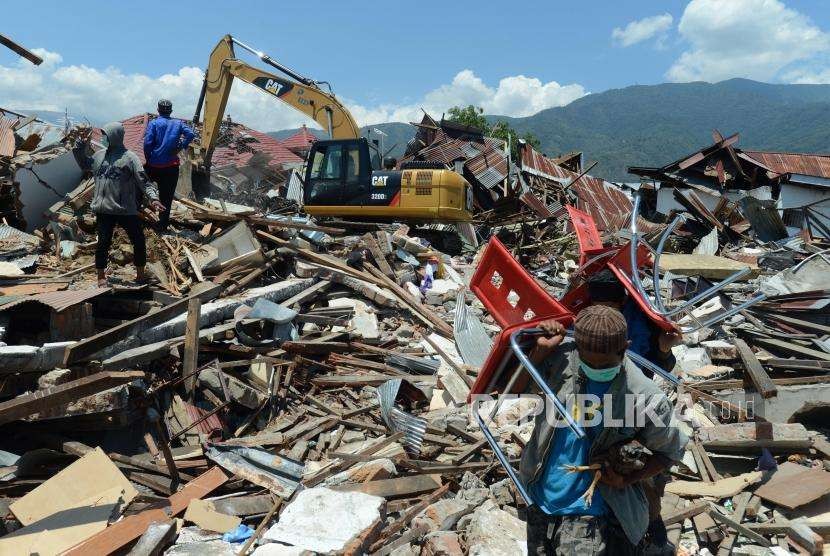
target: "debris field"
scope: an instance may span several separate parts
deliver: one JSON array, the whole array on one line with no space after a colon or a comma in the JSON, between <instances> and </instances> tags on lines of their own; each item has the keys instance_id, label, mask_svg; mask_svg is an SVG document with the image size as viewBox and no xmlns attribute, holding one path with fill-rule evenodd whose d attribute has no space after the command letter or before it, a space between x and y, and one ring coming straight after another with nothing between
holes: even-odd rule
<instances>
[{"instance_id":1,"label":"debris field","mask_svg":"<svg viewBox=\"0 0 830 556\"><path fill-rule=\"evenodd\" d=\"M184 159L168 234L155 233L152 213L145 212L150 285L133 283L132 247L119 230L109 259L109 286L97 287L94 268L95 218L89 209L93 183L73 162L71 150L78 128L57 129L30 116L4 110L0 125L0 415L0 504L3 518L0 554L380 554L387 555L522 554L525 550L525 503L476 419L484 415L506 461L515 466L534 425L526 406L510 400L485 408L470 403L475 393L488 393L476 381L504 324L477 294L474 277L495 280L487 250L505 249L542 293L530 300L504 280L506 299L524 320L546 316L533 311L543 297L578 312L584 281L601 265L624 269L647 310L683 332L671 377L655 378L675 405L678 424L691 439L664 492L661 515L680 554L819 554L830 531L830 196L830 156L740 151L735 136L715 135L713 145L660 168L630 167L637 184L613 184L588 174L581 152L550 158L522 142L513 161L508 144L473 129L424 115L402 160L457 171L474 187L476 241L459 238L450 224L383 223L306 217L302 211L301 172L312 135L304 131L284 142L231 121L224 121L208 195L194 195ZM149 114L124 119L127 147L138 152Z\"/></svg>"}]
</instances>

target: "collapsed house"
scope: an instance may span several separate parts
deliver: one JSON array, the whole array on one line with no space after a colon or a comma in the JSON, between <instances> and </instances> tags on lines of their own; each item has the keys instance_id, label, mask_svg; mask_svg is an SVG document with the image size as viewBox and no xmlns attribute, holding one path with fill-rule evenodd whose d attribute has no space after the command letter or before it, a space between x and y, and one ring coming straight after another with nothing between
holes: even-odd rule
<instances>
[{"instance_id":1,"label":"collapsed house","mask_svg":"<svg viewBox=\"0 0 830 556\"><path fill-rule=\"evenodd\" d=\"M420 123L413 123L418 130L408 145L398 167L417 167L418 162L435 163L462 174L473 187L476 207L479 211L479 219L495 224L523 218L521 213L526 211L539 219L563 217L565 205L572 204L590 213L602 230L618 230L626 223L632 207L630 198L619 186L588 174L582 167L582 153L575 152L555 158L548 158L521 139L518 144L518 160L512 160L509 146L504 140L484 136L481 130L446 120L436 121L426 113Z\"/></svg>"},{"instance_id":2,"label":"collapsed house","mask_svg":"<svg viewBox=\"0 0 830 556\"><path fill-rule=\"evenodd\" d=\"M830 155L745 151L735 147L740 135L736 133L681 159L659 168L629 167L629 172L639 176L656 192L651 201L653 213L664 216L695 204L701 205L716 215L721 215L731 207L730 203L740 203L746 216L765 240L781 240L803 230L809 234L825 238L830 237Z\"/></svg>"}]
</instances>

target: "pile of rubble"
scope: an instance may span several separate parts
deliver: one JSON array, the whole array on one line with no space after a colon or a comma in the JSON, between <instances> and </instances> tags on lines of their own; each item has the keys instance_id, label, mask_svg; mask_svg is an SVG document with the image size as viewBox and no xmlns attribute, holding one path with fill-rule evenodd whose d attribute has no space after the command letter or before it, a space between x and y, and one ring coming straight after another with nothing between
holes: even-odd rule
<instances>
[{"instance_id":1,"label":"pile of rubble","mask_svg":"<svg viewBox=\"0 0 830 556\"><path fill-rule=\"evenodd\" d=\"M183 188L173 205L171 235L147 230L150 286L130 282L132 254L125 236L115 238L109 288L97 288L92 260L96 241L94 219L88 210L92 181L64 174L70 185L44 210L49 221L34 228L9 207L0 234L0 341L2 460L3 553L132 554L516 554L525 551L525 503L478 425L468 400L500 326L468 288L485 246L453 256L440 252L407 226L316 222L291 208L247 201L244 187L227 189L228 197L193 200ZM649 203L649 186L632 195L584 171L576 154L553 160L523 144L516 165L497 141L426 117L405 160L438 161L461 171L476 188L481 239L498 236L548 293L574 312L580 308L576 293L592 270L627 255L632 238L640 269L630 287L654 318L668 318L684 332L670 381L661 380L691 441L662 498L662 515L675 545L683 552L761 554L768 547L815 554L830 531L827 414L830 385L830 260L828 240L807 231L770 239L753 202L726 198L711 209L692 192L680 188L673 212L661 213ZM514 465L531 433L530 407L508 400L490 417L501 450ZM20 187L13 169L22 156L38 156L17 144L0 154L1 187ZM252 178L248 165L225 167L223 180L245 177L259 189L263 176ZM268 185L285 201L295 167ZM64 156L74 132L68 133L51 156Z\"/></svg>"}]
</instances>

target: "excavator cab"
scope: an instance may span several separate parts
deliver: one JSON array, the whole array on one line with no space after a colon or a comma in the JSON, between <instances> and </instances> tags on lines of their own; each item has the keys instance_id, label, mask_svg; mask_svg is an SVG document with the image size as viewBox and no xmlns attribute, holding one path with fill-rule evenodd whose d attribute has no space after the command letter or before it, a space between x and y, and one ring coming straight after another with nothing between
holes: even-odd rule
<instances>
[{"instance_id":1,"label":"excavator cab","mask_svg":"<svg viewBox=\"0 0 830 556\"><path fill-rule=\"evenodd\" d=\"M311 215L360 217L381 220L440 221L461 222L470 220L472 192L470 186L461 175L441 168L393 169L376 169L378 156L373 160L368 139L362 138L319 140L312 145L306 163L304 198L304 210Z\"/></svg>"},{"instance_id":2,"label":"excavator cab","mask_svg":"<svg viewBox=\"0 0 830 556\"><path fill-rule=\"evenodd\" d=\"M304 205L329 205L360 204L369 199L372 170L368 143L365 138L346 140L327 140L317 141L312 147L308 155L306 167L304 199Z\"/></svg>"}]
</instances>

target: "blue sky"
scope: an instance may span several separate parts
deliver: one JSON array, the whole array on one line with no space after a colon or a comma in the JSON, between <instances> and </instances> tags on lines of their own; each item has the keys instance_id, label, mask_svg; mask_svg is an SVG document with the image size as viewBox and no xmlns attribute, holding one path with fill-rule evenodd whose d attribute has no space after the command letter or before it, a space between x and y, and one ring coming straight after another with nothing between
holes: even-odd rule
<instances>
[{"instance_id":1,"label":"blue sky","mask_svg":"<svg viewBox=\"0 0 830 556\"><path fill-rule=\"evenodd\" d=\"M63 110L95 120L121 118L152 109L157 96L171 97L181 115L190 115L198 91L199 74L214 43L225 33L232 34L312 78L331 81L338 96L350 106L360 124L416 118L420 106L436 112L468 101L484 106L487 112L520 116L569 102L585 94L635 84L745 77L774 82L830 82L830 11L822 0L712 0L537 2L503 3L455 1L385 2L317 2L311 11L307 2L238 2L239 8L226 1L121 3L76 0L72 2L33 2L4 5L4 20L20 22L3 30L26 47L45 50L47 63L37 69L5 49L0 50L0 107ZM235 86L228 112L237 119L268 129L297 125L305 119L245 86Z\"/></svg>"}]
</instances>

